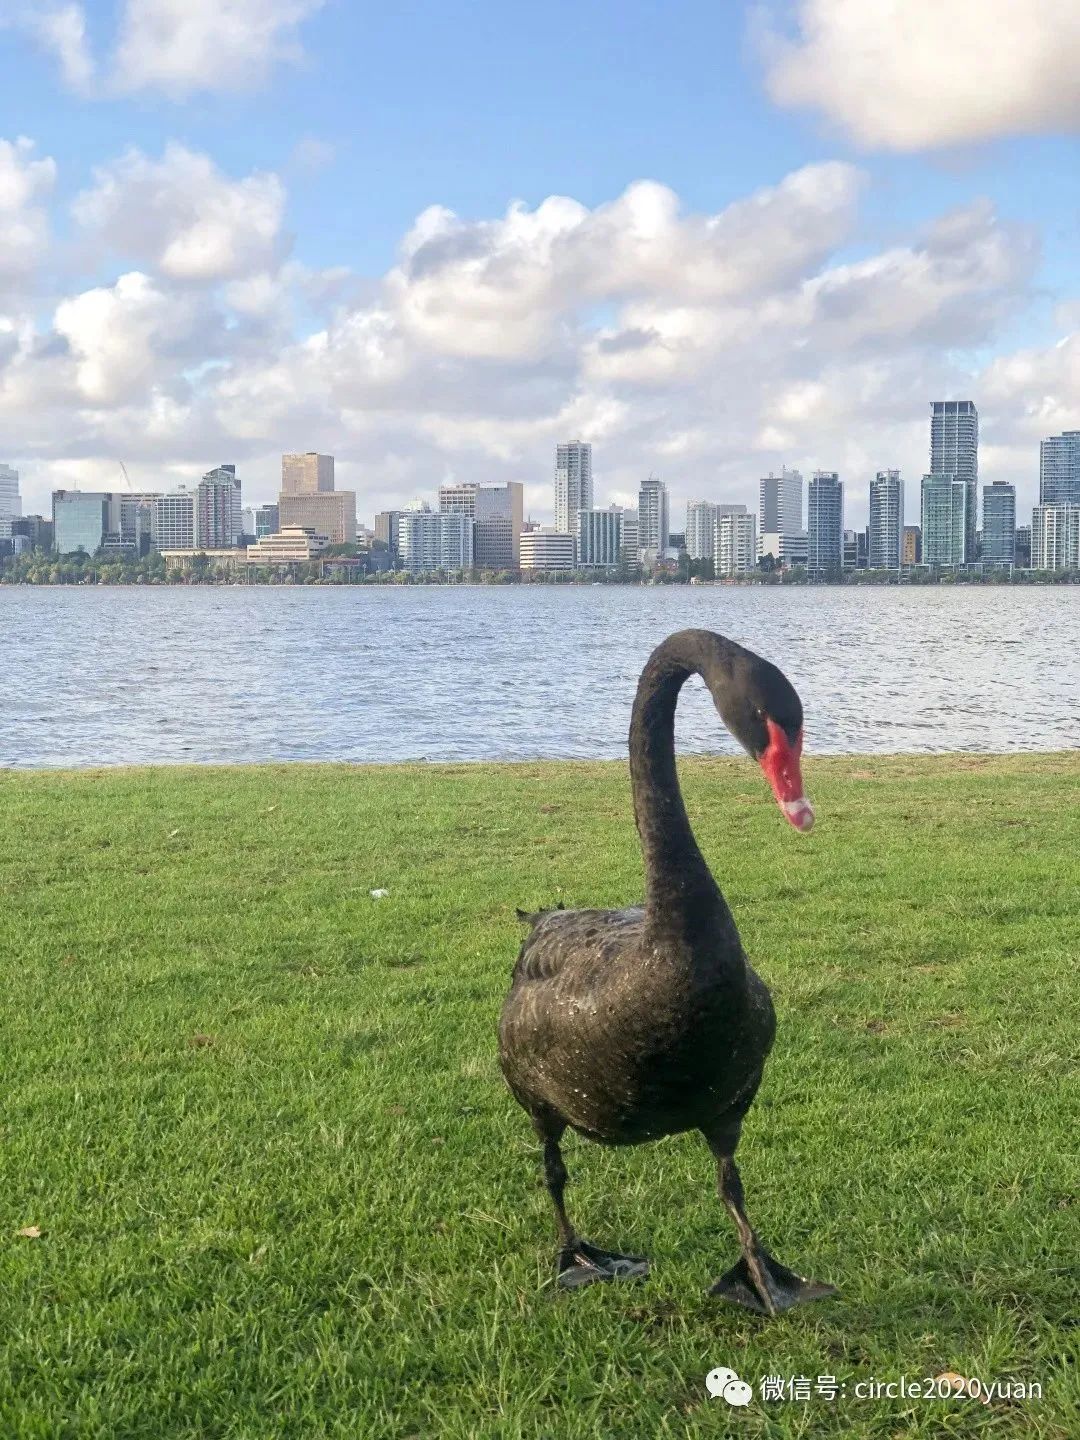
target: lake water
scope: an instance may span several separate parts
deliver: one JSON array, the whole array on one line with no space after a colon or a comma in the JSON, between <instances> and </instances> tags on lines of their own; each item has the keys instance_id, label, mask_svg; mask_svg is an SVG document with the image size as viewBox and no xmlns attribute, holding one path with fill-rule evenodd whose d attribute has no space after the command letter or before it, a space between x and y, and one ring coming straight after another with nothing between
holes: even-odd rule
<instances>
[{"instance_id":1,"label":"lake water","mask_svg":"<svg viewBox=\"0 0 1080 1440\"><path fill-rule=\"evenodd\" d=\"M0 588L0 623L6 674L0 706L0 765L27 767L189 762L464 760L623 756L636 680L649 651L669 633L688 626L717 629L778 663L800 691L807 717L807 749L818 753L1029 750L1080 747L1080 588L922 588L534 587L382 587ZM698 752L735 750L699 681L685 689L677 724L679 749Z\"/></svg>"}]
</instances>

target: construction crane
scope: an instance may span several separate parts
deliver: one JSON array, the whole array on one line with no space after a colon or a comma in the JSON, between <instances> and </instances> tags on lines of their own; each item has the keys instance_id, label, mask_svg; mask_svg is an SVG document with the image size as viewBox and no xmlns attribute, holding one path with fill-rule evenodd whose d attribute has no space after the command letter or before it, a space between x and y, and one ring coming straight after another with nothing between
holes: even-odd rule
<instances>
[{"instance_id":1,"label":"construction crane","mask_svg":"<svg viewBox=\"0 0 1080 1440\"><path fill-rule=\"evenodd\" d=\"M133 487L124 462L121 460L118 462L124 478L125 484L129 492L133 490Z\"/></svg>"}]
</instances>

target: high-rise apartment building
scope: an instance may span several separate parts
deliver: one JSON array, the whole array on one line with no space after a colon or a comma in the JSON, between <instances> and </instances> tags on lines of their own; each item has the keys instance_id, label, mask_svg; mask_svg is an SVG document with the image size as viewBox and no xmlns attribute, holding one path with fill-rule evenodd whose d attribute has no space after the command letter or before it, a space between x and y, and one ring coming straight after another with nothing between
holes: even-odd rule
<instances>
[{"instance_id":1,"label":"high-rise apartment building","mask_svg":"<svg viewBox=\"0 0 1080 1440\"><path fill-rule=\"evenodd\" d=\"M22 515L19 487L19 472L9 465L0 463L0 538L11 537L11 522Z\"/></svg>"},{"instance_id":2,"label":"high-rise apartment building","mask_svg":"<svg viewBox=\"0 0 1080 1440\"><path fill-rule=\"evenodd\" d=\"M206 551L234 548L242 531L241 484L236 475L235 465L220 465L204 475L197 488L195 498L195 548Z\"/></svg>"},{"instance_id":3,"label":"high-rise apartment building","mask_svg":"<svg viewBox=\"0 0 1080 1440\"><path fill-rule=\"evenodd\" d=\"M871 483L869 495L868 567L875 570L899 570L902 562L902 539L904 527L904 488L899 470L892 469L878 472Z\"/></svg>"},{"instance_id":4,"label":"high-rise apartment building","mask_svg":"<svg viewBox=\"0 0 1080 1440\"><path fill-rule=\"evenodd\" d=\"M973 533L970 523L970 510L975 501L975 490L966 479L957 477L951 473L933 473L922 476L921 493L922 562L929 565L962 566L970 562L969 538Z\"/></svg>"},{"instance_id":5,"label":"high-rise apartment building","mask_svg":"<svg viewBox=\"0 0 1080 1440\"><path fill-rule=\"evenodd\" d=\"M714 559L717 507L715 503L702 500L692 500L687 504L686 525L686 551L691 560Z\"/></svg>"},{"instance_id":6,"label":"high-rise apartment building","mask_svg":"<svg viewBox=\"0 0 1080 1440\"><path fill-rule=\"evenodd\" d=\"M426 503L401 511L399 526L400 553L405 569L414 572L456 571L473 569L474 563L474 518L458 513L434 513Z\"/></svg>"},{"instance_id":7,"label":"high-rise apartment building","mask_svg":"<svg viewBox=\"0 0 1080 1440\"><path fill-rule=\"evenodd\" d=\"M843 533L843 568L845 572L861 571L868 568L868 530L859 530L845 529Z\"/></svg>"},{"instance_id":8,"label":"high-rise apartment building","mask_svg":"<svg viewBox=\"0 0 1080 1440\"><path fill-rule=\"evenodd\" d=\"M152 538L154 547L159 551L193 550L195 546L195 493L179 485L175 491L157 497L152 507Z\"/></svg>"},{"instance_id":9,"label":"high-rise apartment building","mask_svg":"<svg viewBox=\"0 0 1080 1440\"><path fill-rule=\"evenodd\" d=\"M726 506L728 513L717 515L715 534L714 565L716 577L727 578L749 575L754 571L757 557L756 530L756 515L745 513L745 506L738 511Z\"/></svg>"},{"instance_id":10,"label":"high-rise apartment building","mask_svg":"<svg viewBox=\"0 0 1080 1440\"><path fill-rule=\"evenodd\" d=\"M905 525L903 529L902 550L902 565L907 566L913 566L922 562L922 534L920 526L914 525Z\"/></svg>"},{"instance_id":11,"label":"high-rise apartment building","mask_svg":"<svg viewBox=\"0 0 1080 1440\"><path fill-rule=\"evenodd\" d=\"M981 558L984 564L999 566L1012 566L1015 562L1016 536L1016 497L1015 486L1008 482L998 481L983 487L983 521Z\"/></svg>"},{"instance_id":12,"label":"high-rise apartment building","mask_svg":"<svg viewBox=\"0 0 1080 1440\"><path fill-rule=\"evenodd\" d=\"M1080 505L1036 506L1033 511L1031 531L1031 568L1038 570L1080 570Z\"/></svg>"},{"instance_id":13,"label":"high-rise apartment building","mask_svg":"<svg viewBox=\"0 0 1080 1440\"><path fill-rule=\"evenodd\" d=\"M837 472L814 471L808 487L807 506L807 576L815 581L840 577L843 565L843 487Z\"/></svg>"},{"instance_id":14,"label":"high-rise apartment building","mask_svg":"<svg viewBox=\"0 0 1080 1440\"><path fill-rule=\"evenodd\" d=\"M972 401L931 401L930 474L947 475L968 485L970 491L965 508L965 525L964 560L952 563L966 564L974 561L976 550L977 514L978 449L979 428L977 408ZM926 528L923 524L924 550L926 545Z\"/></svg>"},{"instance_id":15,"label":"high-rise apartment building","mask_svg":"<svg viewBox=\"0 0 1080 1440\"><path fill-rule=\"evenodd\" d=\"M638 500L639 536L639 550L661 556L668 546L670 529L669 520L669 498L666 484L654 476L650 476L640 487Z\"/></svg>"},{"instance_id":16,"label":"high-rise apartment building","mask_svg":"<svg viewBox=\"0 0 1080 1440\"><path fill-rule=\"evenodd\" d=\"M592 443L576 441L557 445L555 471L555 531L576 536L578 530L578 511L593 508Z\"/></svg>"},{"instance_id":17,"label":"high-rise apartment building","mask_svg":"<svg viewBox=\"0 0 1080 1440\"><path fill-rule=\"evenodd\" d=\"M779 475L770 472L769 476L761 478L759 484L759 519L761 533L772 532L795 535L803 532L803 477L798 470L784 467Z\"/></svg>"},{"instance_id":18,"label":"high-rise apartment building","mask_svg":"<svg viewBox=\"0 0 1080 1440\"><path fill-rule=\"evenodd\" d=\"M333 456L309 452L283 454L281 462L281 493L295 495L307 495L335 491L335 461Z\"/></svg>"},{"instance_id":19,"label":"high-rise apartment building","mask_svg":"<svg viewBox=\"0 0 1080 1440\"><path fill-rule=\"evenodd\" d=\"M639 514L636 509L624 509L621 525L621 566L635 568L640 565L640 551Z\"/></svg>"},{"instance_id":20,"label":"high-rise apartment building","mask_svg":"<svg viewBox=\"0 0 1080 1440\"><path fill-rule=\"evenodd\" d=\"M1040 475L1039 504L1044 507L1066 504L1080 505L1080 429L1045 438L1040 445Z\"/></svg>"}]
</instances>

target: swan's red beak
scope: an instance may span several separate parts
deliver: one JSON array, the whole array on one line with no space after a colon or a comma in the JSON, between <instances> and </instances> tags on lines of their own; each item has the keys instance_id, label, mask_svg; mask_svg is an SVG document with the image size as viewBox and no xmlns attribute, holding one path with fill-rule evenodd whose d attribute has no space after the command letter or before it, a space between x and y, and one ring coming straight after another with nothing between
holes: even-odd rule
<instances>
[{"instance_id":1,"label":"swan's red beak","mask_svg":"<svg viewBox=\"0 0 1080 1440\"><path fill-rule=\"evenodd\" d=\"M771 719L767 719L768 744L759 762L781 809L790 822L801 832L808 832L814 824L814 812L803 791L800 760L803 741L801 729L793 746L781 726Z\"/></svg>"}]
</instances>

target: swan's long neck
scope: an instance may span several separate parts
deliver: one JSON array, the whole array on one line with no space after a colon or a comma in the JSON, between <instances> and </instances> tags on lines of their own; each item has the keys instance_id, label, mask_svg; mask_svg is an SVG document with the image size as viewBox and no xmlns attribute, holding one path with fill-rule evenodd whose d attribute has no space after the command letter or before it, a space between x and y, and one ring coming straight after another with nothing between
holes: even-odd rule
<instances>
[{"instance_id":1,"label":"swan's long neck","mask_svg":"<svg viewBox=\"0 0 1080 1440\"><path fill-rule=\"evenodd\" d=\"M630 733L630 762L635 818L643 851L646 885L646 910L653 922L667 922L682 930L685 922L707 921L724 902L693 834L678 783L674 741L674 720L679 691L691 674L709 671L715 684L715 667L722 663L714 647L702 654L703 646L693 643L699 632L684 632L656 649L643 671L635 698Z\"/></svg>"}]
</instances>

